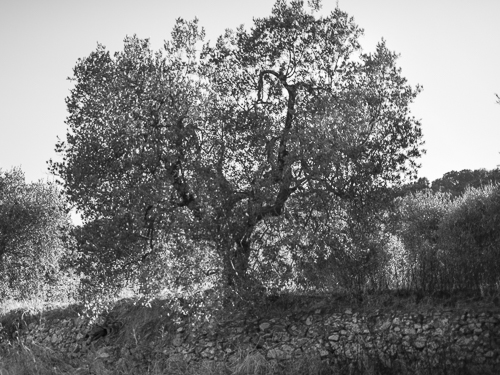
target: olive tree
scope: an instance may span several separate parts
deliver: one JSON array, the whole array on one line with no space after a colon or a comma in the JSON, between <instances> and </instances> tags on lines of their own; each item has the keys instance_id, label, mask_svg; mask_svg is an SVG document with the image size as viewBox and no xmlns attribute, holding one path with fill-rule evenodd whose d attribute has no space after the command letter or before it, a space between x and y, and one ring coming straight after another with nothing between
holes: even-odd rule
<instances>
[{"instance_id":1,"label":"olive tree","mask_svg":"<svg viewBox=\"0 0 500 375\"><path fill-rule=\"evenodd\" d=\"M63 260L66 255L66 244L69 239L70 222L65 201L55 185L42 181L26 184L24 174L18 167L7 171L0 170L0 290L2 297L24 298L35 297L44 297L50 286L55 286L62 277Z\"/></svg>"},{"instance_id":2,"label":"olive tree","mask_svg":"<svg viewBox=\"0 0 500 375\"><path fill-rule=\"evenodd\" d=\"M280 217L298 226L309 217L325 230L336 222L336 212L346 214L349 204L365 205L381 191L415 175L422 145L420 123L410 115L409 106L420 90L409 85L396 64L397 56L381 41L373 53L363 53L359 41L362 31L347 14L337 8L326 17L318 17L319 1L305 7L302 1L277 0L269 17L255 19L250 29L227 30L214 44L203 44L204 34L197 21L178 20L163 50L153 53L147 40L127 36L123 50L112 55L101 45L87 57L77 61L72 79L74 86L68 99L67 137L55 147L63 157L62 162L52 164L52 171L59 176L70 199L82 213L85 224L81 230L79 248L102 274L114 277L135 272L144 264L159 269L167 252L178 259L176 278L200 270L198 276L215 273L229 286L238 286L248 282L250 261L285 228L274 225ZM263 231L270 240L262 241Z\"/></svg>"}]
</instances>

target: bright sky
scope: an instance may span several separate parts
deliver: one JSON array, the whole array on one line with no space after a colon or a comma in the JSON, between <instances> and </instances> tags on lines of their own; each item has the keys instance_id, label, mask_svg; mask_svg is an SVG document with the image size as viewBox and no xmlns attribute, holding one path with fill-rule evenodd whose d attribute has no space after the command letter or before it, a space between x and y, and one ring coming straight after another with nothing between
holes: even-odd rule
<instances>
[{"instance_id":1,"label":"bright sky","mask_svg":"<svg viewBox=\"0 0 500 375\"><path fill-rule=\"evenodd\" d=\"M0 169L5 170L18 165L25 171L27 181L50 178L46 166L46 161L57 156L53 150L58 137L65 138L66 97L72 84L67 81L78 58L87 56L100 42L113 52L122 49L124 36L136 34L141 38L150 38L153 49L158 50L169 36L176 17L198 18L207 31L207 39L213 41L227 28L234 28L241 24L250 25L253 17L268 16L275 0L44 0L0 0ZM376 44L383 37L389 48L401 54L400 63L404 75L412 85L421 84L424 89L412 107L414 116L422 120L427 155L422 158L420 176L433 180L452 170L494 168L500 164L500 105L496 103L495 93L500 94L500 1L496 0L375 0L339 0L339 7L348 12L366 32L361 42L365 52L373 52ZM336 5L335 0L324 0L322 13L330 13Z\"/></svg>"}]
</instances>

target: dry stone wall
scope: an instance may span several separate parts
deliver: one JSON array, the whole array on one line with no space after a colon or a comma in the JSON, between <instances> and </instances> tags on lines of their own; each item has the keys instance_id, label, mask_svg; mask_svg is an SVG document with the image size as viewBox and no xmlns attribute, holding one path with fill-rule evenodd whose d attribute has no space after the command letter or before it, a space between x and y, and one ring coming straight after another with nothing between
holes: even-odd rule
<instances>
[{"instance_id":1,"label":"dry stone wall","mask_svg":"<svg viewBox=\"0 0 500 375\"><path fill-rule=\"evenodd\" d=\"M160 358L169 358L173 360L197 361L202 359L220 361L233 361L243 353L258 352L270 361L284 361L304 356L316 356L326 361L357 359L367 356L376 356L388 364L397 359L432 362L448 361L453 367L466 363L484 364L500 368L500 312L495 309L484 311L458 310L452 309L421 312L381 312L361 313L348 308L341 312L330 312L320 308L309 311L282 315L278 317L250 317L240 313L219 321L196 323L189 319L174 322L166 318L155 325L155 330L151 332L131 330L120 322L110 322L92 326L83 318L67 318L32 322L24 327L19 323L17 328L3 327L3 347L20 343L35 343L66 353L71 357L77 358L90 352L104 360L116 362L129 359L145 362Z\"/></svg>"}]
</instances>

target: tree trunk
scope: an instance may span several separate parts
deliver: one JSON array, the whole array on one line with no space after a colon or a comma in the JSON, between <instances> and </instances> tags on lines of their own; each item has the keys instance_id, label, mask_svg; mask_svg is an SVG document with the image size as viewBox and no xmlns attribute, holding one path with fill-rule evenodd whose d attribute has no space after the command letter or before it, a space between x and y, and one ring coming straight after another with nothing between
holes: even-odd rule
<instances>
[{"instance_id":1,"label":"tree trunk","mask_svg":"<svg viewBox=\"0 0 500 375\"><path fill-rule=\"evenodd\" d=\"M234 288L238 288L245 287L248 282L248 266L250 254L250 241L246 238L241 240L236 240L227 253L226 262L227 286Z\"/></svg>"}]
</instances>

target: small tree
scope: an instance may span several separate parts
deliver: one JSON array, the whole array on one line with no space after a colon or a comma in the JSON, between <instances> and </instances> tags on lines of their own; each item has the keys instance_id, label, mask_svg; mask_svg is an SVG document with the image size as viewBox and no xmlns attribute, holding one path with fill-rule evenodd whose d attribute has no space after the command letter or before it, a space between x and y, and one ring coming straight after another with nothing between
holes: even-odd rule
<instances>
[{"instance_id":1,"label":"small tree","mask_svg":"<svg viewBox=\"0 0 500 375\"><path fill-rule=\"evenodd\" d=\"M1 292L3 297L9 296L17 298L25 298L37 295L43 297L49 286L56 284L60 275L60 263L65 253L65 245L70 228L70 224L65 202L54 185L44 182L26 183L23 172L16 167L9 171L0 171L0 272Z\"/></svg>"},{"instance_id":2,"label":"small tree","mask_svg":"<svg viewBox=\"0 0 500 375\"><path fill-rule=\"evenodd\" d=\"M199 46L204 37L196 22L178 21L163 52L152 53L147 40L126 37L124 51L111 56L102 46L77 63L72 80L76 84L67 100L69 130L65 141L56 146L64 161L52 164L52 171L62 178L64 188L71 200L82 213L86 223L79 247L101 271L116 274L134 269L131 265L161 259L166 252L190 251L194 259L211 259L212 263L201 262L201 274L218 273L225 284L232 286L247 284L251 257L263 250L258 239L263 229L273 238L279 236L273 223L280 218L300 222L313 212L319 226L334 222L339 203L362 206L379 191L414 175L421 152L420 123L410 116L409 105L421 89L409 87L396 64L396 55L381 41L374 54L362 54L358 40L362 31L347 14L337 9L325 18L315 16L319 2L308 10L301 1L286 2L278 0L269 17L254 20L252 29L229 30L213 45ZM184 244L199 243L198 249Z\"/></svg>"}]
</instances>

